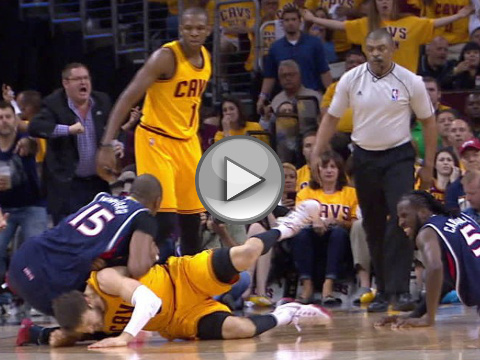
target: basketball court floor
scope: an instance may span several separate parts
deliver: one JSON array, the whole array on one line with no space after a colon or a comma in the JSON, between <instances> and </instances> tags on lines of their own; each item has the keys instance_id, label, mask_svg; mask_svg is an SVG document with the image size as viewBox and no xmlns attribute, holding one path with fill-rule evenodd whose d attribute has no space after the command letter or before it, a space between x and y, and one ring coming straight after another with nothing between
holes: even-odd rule
<instances>
[{"instance_id":1,"label":"basketball court floor","mask_svg":"<svg viewBox=\"0 0 480 360\"><path fill-rule=\"evenodd\" d=\"M345 360L350 359L369 360L373 359L390 360L480 360L480 318L474 308L469 308L459 305L441 307L437 319L437 325L433 328L402 330L393 330L389 328L374 329L373 322L382 316L367 314L365 310L356 308L335 310L333 323L328 327L317 327L305 328L299 333L293 325L275 329L254 339L219 341L179 341L169 342L154 334L142 344L136 344L128 348L114 348L101 351L88 351L85 344L69 348L51 349L47 346L36 346L14 347L18 325L7 320L0 328L0 360L164 360L319 360L326 359Z\"/></svg>"}]
</instances>

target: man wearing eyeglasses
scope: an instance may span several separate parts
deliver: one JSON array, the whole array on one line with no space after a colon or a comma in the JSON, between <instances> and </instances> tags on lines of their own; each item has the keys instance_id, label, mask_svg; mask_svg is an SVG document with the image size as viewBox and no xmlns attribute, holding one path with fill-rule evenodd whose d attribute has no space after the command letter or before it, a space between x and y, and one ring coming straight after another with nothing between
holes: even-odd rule
<instances>
[{"instance_id":1,"label":"man wearing eyeglasses","mask_svg":"<svg viewBox=\"0 0 480 360\"><path fill-rule=\"evenodd\" d=\"M44 99L42 109L30 122L28 130L31 136L47 139L47 147L43 177L43 184L47 191L48 209L52 215L55 224L70 213L74 212L91 201L98 192L109 191L108 183L96 175L95 156L98 147L111 109L111 102L107 94L92 90L90 72L84 64L78 63L71 63L66 66L62 72L62 82L63 88L55 91ZM117 156L123 156L123 147L120 143L115 148Z\"/></svg>"}]
</instances>

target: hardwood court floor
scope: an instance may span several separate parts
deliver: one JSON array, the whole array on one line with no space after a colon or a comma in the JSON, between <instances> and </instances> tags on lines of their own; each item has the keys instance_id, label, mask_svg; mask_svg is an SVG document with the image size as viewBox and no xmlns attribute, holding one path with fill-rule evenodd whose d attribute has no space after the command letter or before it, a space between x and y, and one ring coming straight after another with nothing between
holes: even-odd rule
<instances>
[{"instance_id":1,"label":"hardwood court floor","mask_svg":"<svg viewBox=\"0 0 480 360\"><path fill-rule=\"evenodd\" d=\"M335 312L333 324L329 327L304 328L299 334L293 325L272 330L255 339L220 341L180 341L168 342L154 334L144 345L131 348L117 348L100 351L88 351L85 345L77 345L76 347L51 350L48 346L31 346L16 348L14 343L18 326L12 325L0 326L0 360L145 360L271 360L312 360L333 359L338 360L355 359L368 360L372 359L393 360L480 360L480 319L475 310L456 305L440 309L436 328L431 328L408 330L376 329L371 325L380 315L368 315L362 310L343 310Z\"/></svg>"}]
</instances>

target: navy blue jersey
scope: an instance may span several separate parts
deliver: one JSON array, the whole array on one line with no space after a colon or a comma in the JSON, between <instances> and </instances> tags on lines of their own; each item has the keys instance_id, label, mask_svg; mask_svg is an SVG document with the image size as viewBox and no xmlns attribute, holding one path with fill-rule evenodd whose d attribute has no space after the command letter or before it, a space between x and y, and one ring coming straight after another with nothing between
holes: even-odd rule
<instances>
[{"instance_id":1,"label":"navy blue jersey","mask_svg":"<svg viewBox=\"0 0 480 360\"><path fill-rule=\"evenodd\" d=\"M29 270L48 280L53 293L82 288L90 273L93 260L99 257L106 259L120 257L128 255L130 239L136 223L136 217L149 211L142 204L130 198L115 197L105 193L99 193L93 201L75 213L62 220L57 226L44 232L40 236L29 239L22 245L18 251L28 254L29 262L28 266Z\"/></svg>"},{"instance_id":2,"label":"navy blue jersey","mask_svg":"<svg viewBox=\"0 0 480 360\"><path fill-rule=\"evenodd\" d=\"M423 227L429 227L435 230L439 236L441 245L444 252L444 257L449 274L455 282L457 292L462 302L468 306L480 305L480 225L467 215L462 213L457 217L450 217L439 215L432 216Z\"/></svg>"}]
</instances>

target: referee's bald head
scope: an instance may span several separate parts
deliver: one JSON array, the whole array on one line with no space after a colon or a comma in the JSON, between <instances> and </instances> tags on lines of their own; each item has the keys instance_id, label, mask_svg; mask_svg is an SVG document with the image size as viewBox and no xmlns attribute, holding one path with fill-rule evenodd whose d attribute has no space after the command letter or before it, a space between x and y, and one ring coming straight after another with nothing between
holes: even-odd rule
<instances>
[{"instance_id":1,"label":"referee's bald head","mask_svg":"<svg viewBox=\"0 0 480 360\"><path fill-rule=\"evenodd\" d=\"M393 39L391 35L386 28L380 28L375 30L374 30L369 33L366 38L366 41L370 40L377 41L382 40L386 40L393 48L395 44Z\"/></svg>"}]
</instances>

